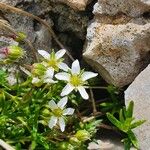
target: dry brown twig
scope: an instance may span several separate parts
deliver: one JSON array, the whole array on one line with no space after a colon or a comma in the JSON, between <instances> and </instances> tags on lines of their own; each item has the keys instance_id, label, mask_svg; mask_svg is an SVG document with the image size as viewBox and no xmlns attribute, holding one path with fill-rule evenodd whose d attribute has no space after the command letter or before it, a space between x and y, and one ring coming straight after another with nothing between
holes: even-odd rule
<instances>
[{"instance_id":1,"label":"dry brown twig","mask_svg":"<svg viewBox=\"0 0 150 150\"><path fill-rule=\"evenodd\" d=\"M14 35L17 36L18 34L10 25L7 21L0 19L0 29L6 30L10 32ZM29 46L33 53L33 54L35 61L37 61L38 63L38 58L36 52L36 51L30 41L26 39L22 40Z\"/></svg>"},{"instance_id":2,"label":"dry brown twig","mask_svg":"<svg viewBox=\"0 0 150 150\"><path fill-rule=\"evenodd\" d=\"M11 146L1 139L0 140L0 146L6 150L15 150L15 149L11 147Z\"/></svg>"},{"instance_id":3,"label":"dry brown twig","mask_svg":"<svg viewBox=\"0 0 150 150\"><path fill-rule=\"evenodd\" d=\"M97 112L95 101L92 89L90 88L89 87L91 98L93 109L93 114L94 116Z\"/></svg>"},{"instance_id":4,"label":"dry brown twig","mask_svg":"<svg viewBox=\"0 0 150 150\"><path fill-rule=\"evenodd\" d=\"M15 7L5 4L0 2L0 9L4 10L2 11L6 10L4 11L9 11L15 13L21 14L25 16L27 16L38 21L39 22L43 25L47 27L48 31L49 31L56 42L60 47L60 48L64 49L65 48L63 44L59 41L56 35L49 24L47 22L40 18L39 17L27 12ZM69 58L73 61L74 61L74 59L71 55L67 49L67 54Z\"/></svg>"}]
</instances>

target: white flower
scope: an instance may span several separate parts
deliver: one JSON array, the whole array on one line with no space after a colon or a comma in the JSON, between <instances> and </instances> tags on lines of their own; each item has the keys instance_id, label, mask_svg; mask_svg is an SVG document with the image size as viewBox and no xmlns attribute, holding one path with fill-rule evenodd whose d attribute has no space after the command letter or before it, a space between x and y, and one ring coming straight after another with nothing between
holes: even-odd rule
<instances>
[{"instance_id":1,"label":"white flower","mask_svg":"<svg viewBox=\"0 0 150 150\"><path fill-rule=\"evenodd\" d=\"M56 83L58 82L53 80L54 73L54 69L52 68L48 68L45 72L43 76L41 76L37 77L39 76L35 77L37 76L33 77L32 82L32 84L34 84L38 86L39 84L39 86L43 84L44 83Z\"/></svg>"},{"instance_id":2,"label":"white flower","mask_svg":"<svg viewBox=\"0 0 150 150\"><path fill-rule=\"evenodd\" d=\"M75 60L72 64L72 66L70 72L71 73L61 72L56 74L55 77L60 80L63 80L68 82L66 86L64 87L62 91L61 96L63 96L67 95L75 89L77 92L77 89L83 98L84 99L88 99L89 97L89 96L86 91L84 86L82 86L88 82L85 81L91 78L95 77L99 74L96 73L84 71L80 69L79 61L77 60Z\"/></svg>"},{"instance_id":3,"label":"white flower","mask_svg":"<svg viewBox=\"0 0 150 150\"><path fill-rule=\"evenodd\" d=\"M47 51L43 50L38 50L38 53L45 58L44 59L45 62L43 62L45 65L46 66L54 68L55 71L58 71L60 69L66 71L68 71L69 67L67 66L68 65L62 62L63 60L62 58L66 52L66 50L64 49L63 49L59 50L59 51L55 53L53 51L50 55Z\"/></svg>"},{"instance_id":4,"label":"white flower","mask_svg":"<svg viewBox=\"0 0 150 150\"><path fill-rule=\"evenodd\" d=\"M51 128L51 129L57 124L59 125L62 132L64 132L65 128L65 124L64 117L67 115L72 115L74 113L74 109L72 108L66 108L65 110L65 105L67 104L68 98L66 97L63 98L56 104L52 99L49 103L49 105L52 112L53 116L51 116L51 118L49 122L49 128Z\"/></svg>"},{"instance_id":5,"label":"white flower","mask_svg":"<svg viewBox=\"0 0 150 150\"><path fill-rule=\"evenodd\" d=\"M43 65L38 63L36 63L32 65L32 69L31 72L30 72L23 67L20 67L21 70L25 73L32 78L32 84L34 84L34 85L39 87L40 86L44 83L56 83L58 82L53 80L54 73L54 69L52 68L47 68Z\"/></svg>"}]
</instances>

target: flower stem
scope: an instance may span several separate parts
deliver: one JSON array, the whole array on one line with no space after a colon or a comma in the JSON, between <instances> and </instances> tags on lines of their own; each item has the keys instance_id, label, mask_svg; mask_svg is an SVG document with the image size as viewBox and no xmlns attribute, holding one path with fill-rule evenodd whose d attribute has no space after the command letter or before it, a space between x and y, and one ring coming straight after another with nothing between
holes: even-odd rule
<instances>
[{"instance_id":1,"label":"flower stem","mask_svg":"<svg viewBox=\"0 0 150 150\"><path fill-rule=\"evenodd\" d=\"M93 108L93 114L96 114L97 112L95 101L92 89L90 87L89 91L90 90L91 99Z\"/></svg>"},{"instance_id":2,"label":"flower stem","mask_svg":"<svg viewBox=\"0 0 150 150\"><path fill-rule=\"evenodd\" d=\"M106 89L107 91L107 87L99 86L85 86L85 88L94 89Z\"/></svg>"}]
</instances>

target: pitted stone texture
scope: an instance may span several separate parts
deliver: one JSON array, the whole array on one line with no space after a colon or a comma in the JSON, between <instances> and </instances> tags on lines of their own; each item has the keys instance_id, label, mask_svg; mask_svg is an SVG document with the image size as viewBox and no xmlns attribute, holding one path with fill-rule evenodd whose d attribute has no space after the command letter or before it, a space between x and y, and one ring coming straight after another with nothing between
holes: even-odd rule
<instances>
[{"instance_id":1,"label":"pitted stone texture","mask_svg":"<svg viewBox=\"0 0 150 150\"><path fill-rule=\"evenodd\" d=\"M66 4L72 8L76 10L85 10L87 3L88 5L89 0L53 0L51 1L57 2L61 2Z\"/></svg>"},{"instance_id":2,"label":"pitted stone texture","mask_svg":"<svg viewBox=\"0 0 150 150\"><path fill-rule=\"evenodd\" d=\"M97 0L99 1L95 4L94 8L93 13L97 15L112 15L110 16L116 15L120 13L125 13L127 15L134 17L136 17L144 13L145 12L146 12L150 11L150 0Z\"/></svg>"},{"instance_id":3,"label":"pitted stone texture","mask_svg":"<svg viewBox=\"0 0 150 150\"><path fill-rule=\"evenodd\" d=\"M0 2L8 4L14 6L20 1L18 0L0 0ZM21 1L23 0L19 0Z\"/></svg>"},{"instance_id":4,"label":"pitted stone texture","mask_svg":"<svg viewBox=\"0 0 150 150\"><path fill-rule=\"evenodd\" d=\"M118 25L103 24L95 21L95 22L91 24L88 28L87 35L87 42L83 56L87 62L89 64L95 68L102 76L107 82L115 85L119 87L122 87L132 82L134 79L143 68L149 63L150 57L150 33L149 35L150 29L150 24L148 23L144 25L134 24L136 23L130 23Z\"/></svg>"},{"instance_id":5,"label":"pitted stone texture","mask_svg":"<svg viewBox=\"0 0 150 150\"><path fill-rule=\"evenodd\" d=\"M134 81L128 88L125 92L125 100L126 106L132 100L133 100L135 105L134 108L134 114L135 118L144 120L145 118L146 122L138 128L135 129L135 134L136 134L138 139L140 143L140 150L149 150L150 148L150 115L149 117L150 111L150 64L146 69L139 74Z\"/></svg>"},{"instance_id":6,"label":"pitted stone texture","mask_svg":"<svg viewBox=\"0 0 150 150\"><path fill-rule=\"evenodd\" d=\"M10 25L17 31L19 32L23 32L27 35L27 39L33 44L36 49L42 49L49 50L51 46L51 35L48 31L46 27L39 24L37 29L37 22L31 18L23 15L22 14L12 13L7 13L5 10L3 13L5 19L9 20ZM42 15L42 12L48 7L49 3L45 0L44 0L40 3L34 4L33 1L25 0L26 1L20 0L13 0L15 1L9 0L2 0L2 2L8 4L12 6L17 6L17 7L26 11L30 13L38 15ZM45 15L45 20L47 20L52 27L52 22L50 18ZM0 1L1 3L1 0ZM24 5L25 4L27 5Z\"/></svg>"}]
</instances>

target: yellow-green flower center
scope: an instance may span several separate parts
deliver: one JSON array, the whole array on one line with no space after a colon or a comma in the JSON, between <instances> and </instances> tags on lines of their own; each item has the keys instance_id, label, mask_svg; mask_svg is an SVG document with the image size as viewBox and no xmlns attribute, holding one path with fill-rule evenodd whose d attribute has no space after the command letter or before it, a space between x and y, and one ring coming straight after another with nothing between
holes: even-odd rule
<instances>
[{"instance_id":1,"label":"yellow-green flower center","mask_svg":"<svg viewBox=\"0 0 150 150\"><path fill-rule=\"evenodd\" d=\"M70 82L73 86L77 86L82 85L83 81L82 81L80 76L78 75L72 75L70 79Z\"/></svg>"},{"instance_id":2,"label":"yellow-green flower center","mask_svg":"<svg viewBox=\"0 0 150 150\"><path fill-rule=\"evenodd\" d=\"M55 109L53 111L54 116L59 117L61 117L63 114L63 110L59 108Z\"/></svg>"},{"instance_id":3,"label":"yellow-green flower center","mask_svg":"<svg viewBox=\"0 0 150 150\"><path fill-rule=\"evenodd\" d=\"M58 61L55 59L51 59L48 61L48 65L53 68L56 69L54 68L58 68L57 64L58 66Z\"/></svg>"}]
</instances>

